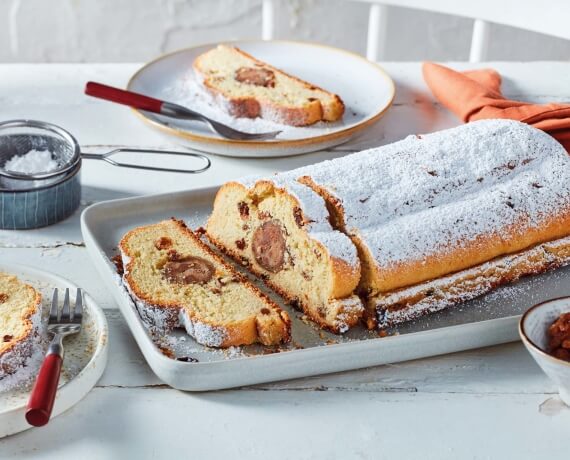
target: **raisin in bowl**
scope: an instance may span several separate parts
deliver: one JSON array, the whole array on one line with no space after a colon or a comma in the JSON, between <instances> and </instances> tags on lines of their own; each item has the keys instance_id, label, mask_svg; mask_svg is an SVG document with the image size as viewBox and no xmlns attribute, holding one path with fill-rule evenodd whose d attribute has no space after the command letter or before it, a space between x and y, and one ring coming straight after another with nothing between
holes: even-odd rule
<instances>
[{"instance_id":1,"label":"raisin in bowl","mask_svg":"<svg viewBox=\"0 0 570 460\"><path fill-rule=\"evenodd\" d=\"M550 379L558 386L561 399L570 407L570 361L564 359L567 355L564 351L568 343L564 343L566 334L565 328L567 323L565 314L570 312L570 297L563 297L538 304L530 308L521 318L519 325L519 333L526 348L537 363Z\"/></svg>"}]
</instances>

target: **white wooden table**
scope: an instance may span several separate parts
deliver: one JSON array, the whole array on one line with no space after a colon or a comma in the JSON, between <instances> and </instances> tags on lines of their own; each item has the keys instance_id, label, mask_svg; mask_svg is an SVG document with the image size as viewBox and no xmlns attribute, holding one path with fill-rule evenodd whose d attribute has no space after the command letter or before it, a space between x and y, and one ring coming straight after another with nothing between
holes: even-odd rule
<instances>
[{"instance_id":1,"label":"white wooden table","mask_svg":"<svg viewBox=\"0 0 570 460\"><path fill-rule=\"evenodd\" d=\"M24 263L62 275L84 287L105 310L110 326L110 350L107 370L95 389L75 407L47 425L0 441L0 458L78 458L82 459L171 458L326 459L397 458L568 458L567 436L570 425L570 410L560 403L555 389L519 343L398 364L229 391L192 394L171 389L160 382L146 364L108 292L104 288L82 242L78 213L58 225L34 231L0 231L0 261ZM122 146L174 147L135 118L128 109L83 96L83 84L90 79L123 87L139 64L67 65L0 65L0 120L31 118L57 123L74 133L86 151ZM232 159L212 156L212 170L200 175L165 174L115 168L101 162L85 161L83 168L83 208L91 203L120 197L178 190L216 184L248 173L284 170L400 139L407 134L432 131L457 124L457 120L433 100L422 81L419 63L384 65L398 85L394 106L380 123L357 140L330 151L273 160ZM570 63L487 63L505 76L504 88L507 96L545 102L570 100Z\"/></svg>"}]
</instances>

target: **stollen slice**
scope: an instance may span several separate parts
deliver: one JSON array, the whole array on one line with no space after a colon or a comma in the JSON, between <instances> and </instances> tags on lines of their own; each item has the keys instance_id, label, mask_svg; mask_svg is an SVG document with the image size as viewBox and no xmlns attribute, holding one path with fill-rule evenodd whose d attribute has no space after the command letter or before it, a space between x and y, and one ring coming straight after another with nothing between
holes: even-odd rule
<instances>
[{"instance_id":1,"label":"stollen slice","mask_svg":"<svg viewBox=\"0 0 570 460\"><path fill-rule=\"evenodd\" d=\"M206 225L207 237L221 250L262 279L266 284L322 327L336 333L345 332L358 323L365 310L359 297L353 293L359 282L361 269L356 248L347 235L332 228L325 202L320 196L308 187L295 181L283 182L271 178L264 180L247 179L224 184L217 193L212 213Z\"/></svg>"},{"instance_id":2,"label":"stollen slice","mask_svg":"<svg viewBox=\"0 0 570 460\"><path fill-rule=\"evenodd\" d=\"M260 117L278 123L295 126L305 126L321 121L333 122L342 118L344 111L344 104L339 96L288 74L253 57L238 48L224 45L219 46L201 55L194 61L193 68L205 90L211 94L218 105L232 116L237 117L255 118Z\"/></svg>"},{"instance_id":3,"label":"stollen slice","mask_svg":"<svg viewBox=\"0 0 570 460\"><path fill-rule=\"evenodd\" d=\"M185 327L187 331L198 343L208 346L221 348L258 343L265 345L276 345L290 340L290 321L288 315L213 251L181 221L173 219L136 228L128 232L122 239L119 246L124 266L123 282L134 299L142 319L153 327L165 331L177 327Z\"/></svg>"}]
</instances>

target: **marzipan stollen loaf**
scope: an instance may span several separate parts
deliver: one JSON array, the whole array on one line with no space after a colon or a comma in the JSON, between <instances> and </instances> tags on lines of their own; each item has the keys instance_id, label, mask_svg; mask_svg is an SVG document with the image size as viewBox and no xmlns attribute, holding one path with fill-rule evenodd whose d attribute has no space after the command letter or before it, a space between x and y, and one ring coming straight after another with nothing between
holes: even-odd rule
<instances>
[{"instance_id":1,"label":"marzipan stollen loaf","mask_svg":"<svg viewBox=\"0 0 570 460\"><path fill-rule=\"evenodd\" d=\"M194 61L193 68L204 88L215 97L216 102L232 116L254 118L260 117L278 123L295 126L305 126L321 121L333 122L339 120L344 112L344 105L340 97L309 83L287 74L253 57L237 48L223 45L219 46L201 55Z\"/></svg>"},{"instance_id":2,"label":"marzipan stollen loaf","mask_svg":"<svg viewBox=\"0 0 570 460\"><path fill-rule=\"evenodd\" d=\"M18 377L22 370L27 366L37 348L39 348L42 337L42 327L41 294L32 287L22 282L15 276L5 273L0 273L0 390L5 390L17 383Z\"/></svg>"},{"instance_id":3,"label":"marzipan stollen loaf","mask_svg":"<svg viewBox=\"0 0 570 460\"><path fill-rule=\"evenodd\" d=\"M217 247L264 280L271 287L294 305L300 308L321 326L335 332L343 332L358 323L364 311L361 301L353 292L359 282L360 266L355 247L347 236L331 228L324 200L309 188L296 182L285 184L270 179L253 183L230 182L222 187L216 197L213 211L208 221L206 230L209 238Z\"/></svg>"},{"instance_id":4,"label":"marzipan stollen loaf","mask_svg":"<svg viewBox=\"0 0 570 460\"><path fill-rule=\"evenodd\" d=\"M469 269L509 254L520 253L541 244L564 238L570 234L570 158L560 144L547 134L522 123L506 120L485 120L422 136L410 136L403 141L273 176L265 181L291 186L294 182L305 184L325 200L334 227L349 236L357 248L361 264L361 277L357 292L382 316L387 309L386 299L394 292ZM517 271L517 277L504 272L499 281L486 279L495 275L483 270L477 282L496 285L541 270L533 266ZM474 292L472 288L454 286L452 298L462 300L462 289ZM544 269L564 263L562 259L546 265ZM397 318L406 319L405 309L400 309ZM453 302L442 300L439 306ZM369 309L368 320L374 318ZM412 304L404 302L411 311Z\"/></svg>"},{"instance_id":5,"label":"marzipan stollen loaf","mask_svg":"<svg viewBox=\"0 0 570 460\"><path fill-rule=\"evenodd\" d=\"M225 347L261 343L265 345L274 345L288 341L290 337L290 321L288 315L212 251L189 229L180 221L172 219L155 224L133 229L124 236L119 245L124 266L123 282L133 299L143 321L161 334L181 325L200 344L215 347Z\"/></svg>"}]
</instances>

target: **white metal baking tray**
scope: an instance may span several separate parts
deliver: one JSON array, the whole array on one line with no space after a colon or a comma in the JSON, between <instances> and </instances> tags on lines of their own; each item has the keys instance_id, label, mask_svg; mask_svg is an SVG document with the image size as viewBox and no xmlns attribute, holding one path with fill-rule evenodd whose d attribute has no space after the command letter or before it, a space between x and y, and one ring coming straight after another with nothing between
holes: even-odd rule
<instances>
[{"instance_id":1,"label":"white metal baking tray","mask_svg":"<svg viewBox=\"0 0 570 460\"><path fill-rule=\"evenodd\" d=\"M117 253L117 243L128 229L174 216L186 221L193 229L203 224L210 212L217 187L182 192L124 199L94 204L84 211L81 221L83 235L89 252L107 287L112 293L134 337L151 368L167 384L180 390L197 391L220 389L348 370L465 350L518 340L517 325L519 315L533 304L552 298L570 295L570 267L525 279L469 302L406 324L391 331L393 335L381 338L377 334L358 327L341 336L321 331L294 309L283 305L292 318L292 343L278 352L255 346L218 350L200 346L180 329L158 339L150 335L125 291L118 282L119 278L110 258Z\"/></svg>"}]
</instances>

